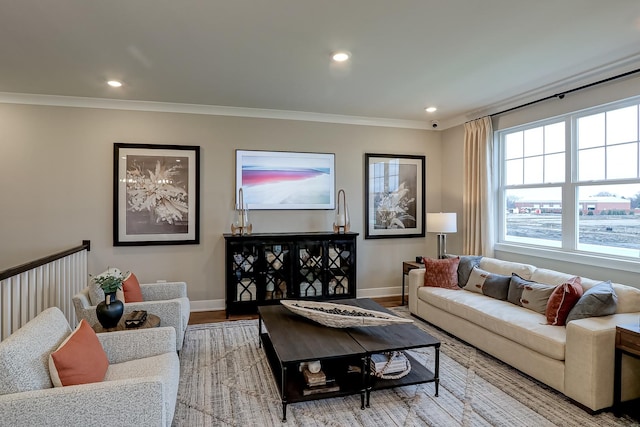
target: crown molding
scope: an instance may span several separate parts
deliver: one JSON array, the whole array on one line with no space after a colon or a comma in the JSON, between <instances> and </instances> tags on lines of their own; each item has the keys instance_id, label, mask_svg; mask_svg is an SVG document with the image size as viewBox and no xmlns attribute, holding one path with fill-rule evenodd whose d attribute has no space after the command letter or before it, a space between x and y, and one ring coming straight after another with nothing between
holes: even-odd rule
<instances>
[{"instance_id":1,"label":"crown molding","mask_svg":"<svg viewBox=\"0 0 640 427\"><path fill-rule=\"evenodd\" d=\"M157 112L195 114L221 116L243 117L273 119L303 121L356 125L414 129L429 130L429 124L421 121L340 115L294 111L237 107L189 104L127 100L35 94L0 92L0 103L71 107Z\"/></svg>"}]
</instances>

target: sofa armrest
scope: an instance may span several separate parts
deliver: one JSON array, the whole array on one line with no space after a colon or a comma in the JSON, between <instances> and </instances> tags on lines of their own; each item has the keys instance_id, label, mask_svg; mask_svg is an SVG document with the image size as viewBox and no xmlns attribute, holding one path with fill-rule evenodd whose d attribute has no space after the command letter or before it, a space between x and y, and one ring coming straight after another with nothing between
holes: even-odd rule
<instances>
[{"instance_id":1,"label":"sofa armrest","mask_svg":"<svg viewBox=\"0 0 640 427\"><path fill-rule=\"evenodd\" d=\"M565 375L565 386L564 393L569 397L584 404L591 409L595 410L610 407L613 403L614 365L616 325L637 323L640 312L588 318L572 321L566 326ZM623 399L639 396L640 390L639 382L622 381L627 391L623 390ZM632 370L627 370L630 376Z\"/></svg>"},{"instance_id":2,"label":"sofa armrest","mask_svg":"<svg viewBox=\"0 0 640 427\"><path fill-rule=\"evenodd\" d=\"M408 289L408 299L409 311L413 314L417 314L417 291L420 287L424 286L425 268L420 268L416 269L409 270Z\"/></svg>"},{"instance_id":3,"label":"sofa armrest","mask_svg":"<svg viewBox=\"0 0 640 427\"><path fill-rule=\"evenodd\" d=\"M120 363L124 362L158 355L171 352L176 352L176 333L174 327L160 327L158 328L150 328L101 333L97 335L106 353L110 364Z\"/></svg>"},{"instance_id":4,"label":"sofa armrest","mask_svg":"<svg viewBox=\"0 0 640 427\"><path fill-rule=\"evenodd\" d=\"M165 426L171 424L166 419L163 384L159 377L148 377L95 383L76 386L58 387L4 395L0 395L0 425L4 426L87 425L122 425Z\"/></svg>"},{"instance_id":5,"label":"sofa armrest","mask_svg":"<svg viewBox=\"0 0 640 427\"><path fill-rule=\"evenodd\" d=\"M178 298L187 297L187 286L185 282L159 282L157 283L150 283L140 284L140 286L144 300L147 301L168 300Z\"/></svg>"}]
</instances>

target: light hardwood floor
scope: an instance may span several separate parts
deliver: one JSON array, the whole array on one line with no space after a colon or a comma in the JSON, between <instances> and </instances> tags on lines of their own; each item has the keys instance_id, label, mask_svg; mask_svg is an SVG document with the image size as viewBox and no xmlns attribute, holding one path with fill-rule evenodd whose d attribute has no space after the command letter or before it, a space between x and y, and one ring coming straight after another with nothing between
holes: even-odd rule
<instances>
[{"instance_id":1,"label":"light hardwood floor","mask_svg":"<svg viewBox=\"0 0 640 427\"><path fill-rule=\"evenodd\" d=\"M237 315L232 315L227 319L224 309L218 311L214 311L192 312L190 315L189 324L196 324L211 323L235 320L257 319L257 314ZM372 298L377 302L384 307L392 307L399 306L401 302L401 296L395 297ZM332 302L339 303L339 299Z\"/></svg>"}]
</instances>

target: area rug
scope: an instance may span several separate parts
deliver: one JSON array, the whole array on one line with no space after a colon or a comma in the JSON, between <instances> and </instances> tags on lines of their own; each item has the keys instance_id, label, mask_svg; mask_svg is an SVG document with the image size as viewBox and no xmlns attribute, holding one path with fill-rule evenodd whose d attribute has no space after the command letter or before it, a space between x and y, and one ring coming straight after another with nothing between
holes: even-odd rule
<instances>
[{"instance_id":1,"label":"area rug","mask_svg":"<svg viewBox=\"0 0 640 427\"><path fill-rule=\"evenodd\" d=\"M439 397L435 397L433 383L372 392L370 408L360 410L360 395L289 404L287 408L287 422L282 424L282 407L276 384L262 348L258 344L257 319L188 326L184 346L180 354L181 374L173 426L236 426L240 427L284 425L289 426L464 426L578 426L582 427L621 426L638 426L635 421L627 417L617 418L610 412L590 415L570 402L566 397L490 356L417 319L415 324L441 341ZM435 350L429 348L410 352L418 361L432 368ZM400 316L408 316L406 307L395 309Z\"/></svg>"}]
</instances>

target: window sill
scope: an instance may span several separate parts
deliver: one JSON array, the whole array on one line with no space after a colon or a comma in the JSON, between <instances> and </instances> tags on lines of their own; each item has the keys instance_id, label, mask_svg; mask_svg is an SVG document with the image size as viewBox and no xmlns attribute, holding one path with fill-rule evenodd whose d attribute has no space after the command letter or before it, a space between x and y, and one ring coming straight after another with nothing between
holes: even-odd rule
<instances>
[{"instance_id":1,"label":"window sill","mask_svg":"<svg viewBox=\"0 0 640 427\"><path fill-rule=\"evenodd\" d=\"M581 252L570 252L549 248L534 247L503 242L495 244L495 251L505 252L557 261L567 262L586 266L607 268L634 273L640 273L640 262L637 260L609 257L605 255L598 255Z\"/></svg>"}]
</instances>

